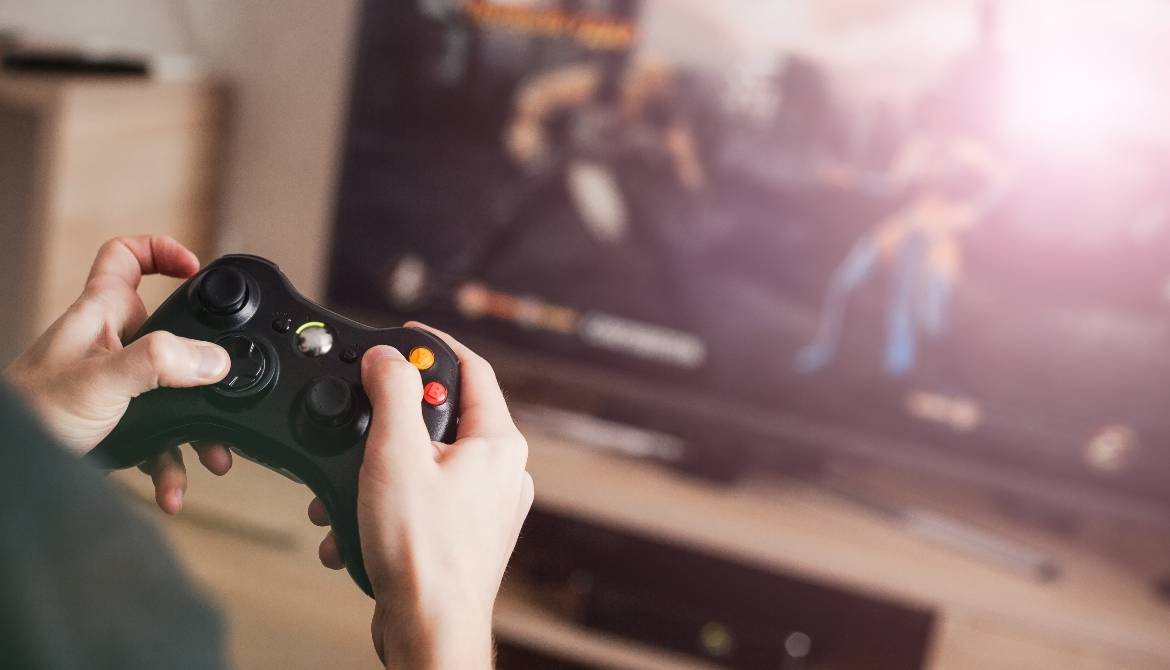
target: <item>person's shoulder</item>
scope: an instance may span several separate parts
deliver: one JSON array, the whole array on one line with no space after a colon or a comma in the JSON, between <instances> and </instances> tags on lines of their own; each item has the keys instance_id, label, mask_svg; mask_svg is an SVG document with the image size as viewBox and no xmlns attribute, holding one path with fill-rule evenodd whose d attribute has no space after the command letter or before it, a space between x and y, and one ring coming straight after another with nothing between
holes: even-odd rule
<instances>
[{"instance_id":1,"label":"person's shoulder","mask_svg":"<svg viewBox=\"0 0 1170 670\"><path fill-rule=\"evenodd\" d=\"M223 626L214 608L196 592L158 531L95 466L88 465L55 444L17 395L0 385L0 502L0 589L5 595L0 618L7 622L0 646L0 658L24 660L15 667L56 667L53 658L85 658L87 667L128 669L162 667L223 668Z\"/></svg>"}]
</instances>

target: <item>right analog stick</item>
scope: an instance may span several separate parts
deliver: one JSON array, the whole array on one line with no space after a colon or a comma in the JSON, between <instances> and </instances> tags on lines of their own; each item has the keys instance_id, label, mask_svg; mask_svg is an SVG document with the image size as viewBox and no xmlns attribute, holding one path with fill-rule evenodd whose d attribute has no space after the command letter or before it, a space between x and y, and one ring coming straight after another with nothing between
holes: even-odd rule
<instances>
[{"instance_id":1,"label":"right analog stick","mask_svg":"<svg viewBox=\"0 0 1170 670\"><path fill-rule=\"evenodd\" d=\"M306 411L313 420L327 427L338 427L353 419L356 403L352 387L347 381L335 376L325 376L312 380L305 393L304 402Z\"/></svg>"}]
</instances>

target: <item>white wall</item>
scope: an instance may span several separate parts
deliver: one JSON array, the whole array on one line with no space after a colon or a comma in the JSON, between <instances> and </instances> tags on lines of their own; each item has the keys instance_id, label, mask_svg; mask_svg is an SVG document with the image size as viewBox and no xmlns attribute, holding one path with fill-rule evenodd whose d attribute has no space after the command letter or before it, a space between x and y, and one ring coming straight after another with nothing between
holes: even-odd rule
<instances>
[{"instance_id":1,"label":"white wall","mask_svg":"<svg viewBox=\"0 0 1170 670\"><path fill-rule=\"evenodd\" d=\"M185 41L181 10L186 4L171 0L163 1L141 0L114 0L107 2L87 2L83 0L0 0L0 27L17 29L39 38L59 38L84 41L91 44L140 49L175 51L182 49Z\"/></svg>"},{"instance_id":2,"label":"white wall","mask_svg":"<svg viewBox=\"0 0 1170 670\"><path fill-rule=\"evenodd\" d=\"M166 52L193 52L232 87L230 126L223 180L219 250L255 253L275 259L304 293L320 298L331 222L332 196L347 90L352 42L358 0L105 0L0 0L0 27L17 29L30 35L82 40L103 45Z\"/></svg>"}]
</instances>

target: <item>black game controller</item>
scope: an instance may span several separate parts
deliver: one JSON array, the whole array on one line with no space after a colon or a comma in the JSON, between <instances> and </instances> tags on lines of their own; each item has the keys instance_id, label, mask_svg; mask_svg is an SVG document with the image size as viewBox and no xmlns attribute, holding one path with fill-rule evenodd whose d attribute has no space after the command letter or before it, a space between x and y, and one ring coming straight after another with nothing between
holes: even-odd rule
<instances>
[{"instance_id":1,"label":"black game controller","mask_svg":"<svg viewBox=\"0 0 1170 670\"><path fill-rule=\"evenodd\" d=\"M362 562L356 513L358 475L372 410L361 385L360 358L369 347L385 344L395 347L421 371L424 388L421 411L432 440L450 443L454 440L459 406L459 362L454 352L440 339L423 330L407 328L374 329L335 314L301 297L274 263L253 255L229 255L216 260L186 282L151 316L134 338L158 330L222 345L232 357L231 369L224 380L212 386L186 389L158 389L134 399L114 431L91 452L91 457L108 468L133 467L175 445L196 441L224 442L239 454L308 485L326 506L342 557L352 578L368 595L373 593Z\"/></svg>"}]
</instances>

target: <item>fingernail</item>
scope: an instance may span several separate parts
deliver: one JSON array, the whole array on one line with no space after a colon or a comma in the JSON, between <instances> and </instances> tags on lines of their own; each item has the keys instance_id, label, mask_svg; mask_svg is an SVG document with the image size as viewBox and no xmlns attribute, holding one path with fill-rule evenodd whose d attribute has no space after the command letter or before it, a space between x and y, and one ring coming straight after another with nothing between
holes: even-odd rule
<instances>
[{"instance_id":1,"label":"fingernail","mask_svg":"<svg viewBox=\"0 0 1170 670\"><path fill-rule=\"evenodd\" d=\"M183 494L182 490L176 489L169 494L169 508L167 511L172 514L175 514L181 511L183 503Z\"/></svg>"},{"instance_id":2,"label":"fingernail","mask_svg":"<svg viewBox=\"0 0 1170 670\"><path fill-rule=\"evenodd\" d=\"M196 373L199 377L213 379L222 378L226 373L230 362L227 353L220 347L215 345L199 346L199 359Z\"/></svg>"},{"instance_id":3,"label":"fingernail","mask_svg":"<svg viewBox=\"0 0 1170 670\"><path fill-rule=\"evenodd\" d=\"M406 360L402 353L393 347L386 345L379 345L371 349L371 352L378 357L391 358L399 360Z\"/></svg>"}]
</instances>

